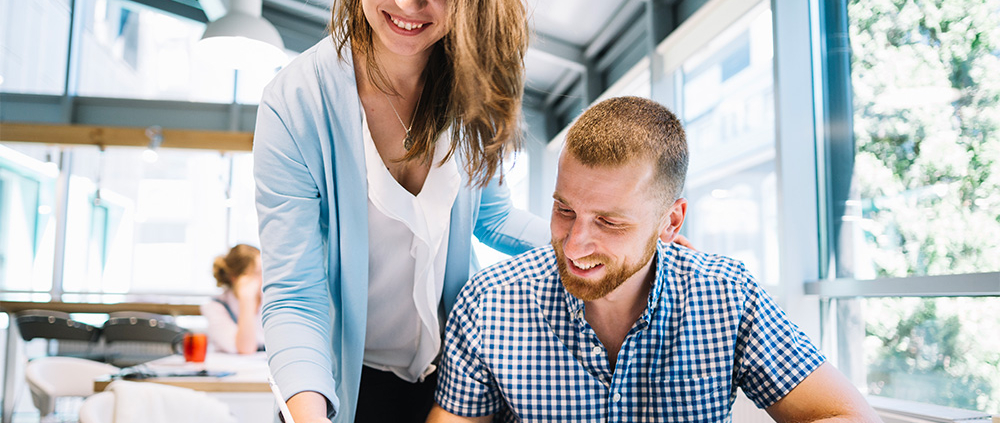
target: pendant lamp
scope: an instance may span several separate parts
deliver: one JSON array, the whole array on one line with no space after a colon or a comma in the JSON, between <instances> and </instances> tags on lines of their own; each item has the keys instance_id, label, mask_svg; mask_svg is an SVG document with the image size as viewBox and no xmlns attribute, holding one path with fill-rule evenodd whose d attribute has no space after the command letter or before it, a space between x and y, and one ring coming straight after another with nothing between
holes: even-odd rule
<instances>
[{"instance_id":1,"label":"pendant lamp","mask_svg":"<svg viewBox=\"0 0 1000 423\"><path fill-rule=\"evenodd\" d=\"M284 45L280 35L273 25L261 16L262 0L230 0L230 8L224 16L208 24L202 37L196 47L199 53L225 67L242 70L257 69L274 69L286 64L288 58L284 50Z\"/></svg>"}]
</instances>

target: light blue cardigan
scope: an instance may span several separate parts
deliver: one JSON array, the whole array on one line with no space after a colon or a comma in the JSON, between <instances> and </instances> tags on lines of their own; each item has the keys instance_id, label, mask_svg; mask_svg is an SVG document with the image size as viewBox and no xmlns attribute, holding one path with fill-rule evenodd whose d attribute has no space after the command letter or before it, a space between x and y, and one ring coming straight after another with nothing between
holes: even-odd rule
<instances>
[{"instance_id":1,"label":"light blue cardigan","mask_svg":"<svg viewBox=\"0 0 1000 423\"><path fill-rule=\"evenodd\" d=\"M266 88L258 110L253 148L257 206L264 275L263 318L269 366L285 398L303 391L318 391L330 401L336 422L353 423L363 357L367 312L368 280L368 198L362 134L362 118L350 50L345 50L345 61L339 60L333 42L328 36L285 67ZM460 289L477 267L472 251L472 234L500 251L515 254L549 242L549 232L545 221L526 212L512 209L507 188L494 183L483 189L468 186L466 176L452 209L442 309L449 313Z\"/></svg>"}]
</instances>

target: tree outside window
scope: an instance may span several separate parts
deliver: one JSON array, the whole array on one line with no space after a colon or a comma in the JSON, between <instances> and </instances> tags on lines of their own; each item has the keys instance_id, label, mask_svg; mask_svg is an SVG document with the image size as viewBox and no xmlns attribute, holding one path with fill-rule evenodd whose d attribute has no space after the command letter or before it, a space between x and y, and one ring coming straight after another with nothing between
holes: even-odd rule
<instances>
[{"instance_id":1,"label":"tree outside window","mask_svg":"<svg viewBox=\"0 0 1000 423\"><path fill-rule=\"evenodd\" d=\"M1000 0L850 0L849 5L856 156L852 186L862 215L855 225L852 256L855 263L855 279L963 274L1000 271L1000 10ZM979 298L889 298L865 300L867 380L869 393L1000 414L1000 344L993 340L1000 332L999 297Z\"/></svg>"}]
</instances>

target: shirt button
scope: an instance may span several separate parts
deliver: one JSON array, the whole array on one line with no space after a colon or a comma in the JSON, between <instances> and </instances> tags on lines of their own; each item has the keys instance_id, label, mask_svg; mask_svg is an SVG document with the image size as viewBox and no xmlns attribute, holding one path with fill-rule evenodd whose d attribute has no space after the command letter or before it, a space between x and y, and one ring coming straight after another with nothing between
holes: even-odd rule
<instances>
[{"instance_id":1,"label":"shirt button","mask_svg":"<svg viewBox=\"0 0 1000 423\"><path fill-rule=\"evenodd\" d=\"M621 395L620 393L615 393L613 396L613 402L618 402L620 401L622 396Z\"/></svg>"},{"instance_id":2,"label":"shirt button","mask_svg":"<svg viewBox=\"0 0 1000 423\"><path fill-rule=\"evenodd\" d=\"M578 319L582 319L584 318L584 314L583 310L578 310L576 313L576 318Z\"/></svg>"},{"instance_id":3,"label":"shirt button","mask_svg":"<svg viewBox=\"0 0 1000 423\"><path fill-rule=\"evenodd\" d=\"M601 346L597 345L595 345L592 350L595 355L599 355L602 354L603 350Z\"/></svg>"}]
</instances>

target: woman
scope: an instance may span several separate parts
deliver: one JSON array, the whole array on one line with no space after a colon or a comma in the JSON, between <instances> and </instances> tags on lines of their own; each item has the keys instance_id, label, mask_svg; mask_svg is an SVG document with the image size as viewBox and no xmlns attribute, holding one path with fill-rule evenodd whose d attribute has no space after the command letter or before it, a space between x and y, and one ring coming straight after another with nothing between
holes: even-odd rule
<instances>
[{"instance_id":1,"label":"woman","mask_svg":"<svg viewBox=\"0 0 1000 423\"><path fill-rule=\"evenodd\" d=\"M201 312L208 322L208 338L217 351L229 353L249 354L259 351L263 345L263 329L261 323L261 288L262 282L260 252L257 248L244 244L240 244L233 247L226 255L217 257L213 264L213 274L219 286L224 288L224 293L201 306Z\"/></svg>"},{"instance_id":2,"label":"woman","mask_svg":"<svg viewBox=\"0 0 1000 423\"><path fill-rule=\"evenodd\" d=\"M257 200L265 277L263 313L270 367L297 423L338 421L423 421L433 402L435 359L440 351L443 323L459 291L474 269L471 235L501 251L515 254L549 242L549 232L545 221L511 207L507 188L499 184L502 159L520 142L520 106L527 29L522 0L343 0L334 7L331 36L305 52L277 75L264 94L258 112L254 151Z\"/></svg>"}]
</instances>

